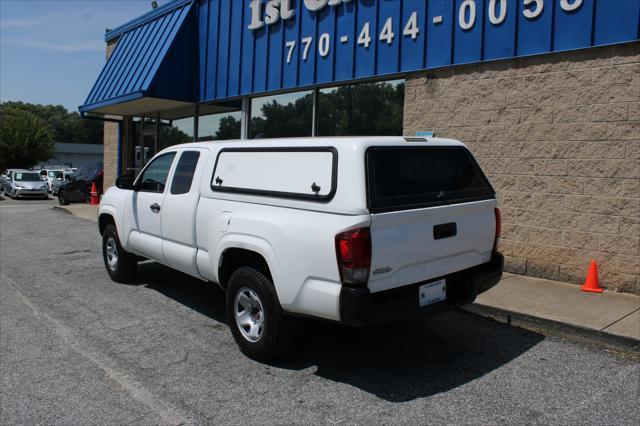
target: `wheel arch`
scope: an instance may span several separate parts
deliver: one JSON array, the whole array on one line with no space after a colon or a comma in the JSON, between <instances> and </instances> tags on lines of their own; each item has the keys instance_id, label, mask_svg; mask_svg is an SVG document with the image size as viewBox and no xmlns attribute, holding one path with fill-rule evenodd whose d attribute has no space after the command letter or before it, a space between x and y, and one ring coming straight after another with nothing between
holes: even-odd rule
<instances>
[{"instance_id":1,"label":"wheel arch","mask_svg":"<svg viewBox=\"0 0 640 426\"><path fill-rule=\"evenodd\" d=\"M98 222L100 235L103 235L104 233L105 228L110 224L111 224L117 227L115 219L111 214L107 213L101 213L98 218Z\"/></svg>"},{"instance_id":2,"label":"wheel arch","mask_svg":"<svg viewBox=\"0 0 640 426\"><path fill-rule=\"evenodd\" d=\"M226 247L220 255L218 265L218 283L222 288L226 289L227 285L232 274L241 267L245 266L254 268L268 278L271 282L275 284L273 274L268 262L264 255L258 251L250 248L236 247Z\"/></svg>"}]
</instances>

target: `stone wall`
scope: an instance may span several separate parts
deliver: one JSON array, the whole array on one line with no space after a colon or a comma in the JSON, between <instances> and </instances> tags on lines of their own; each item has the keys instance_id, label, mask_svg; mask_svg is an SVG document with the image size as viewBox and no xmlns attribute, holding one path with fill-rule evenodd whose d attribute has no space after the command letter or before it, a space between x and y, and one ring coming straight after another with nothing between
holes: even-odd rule
<instances>
[{"instance_id":1,"label":"stone wall","mask_svg":"<svg viewBox=\"0 0 640 426\"><path fill-rule=\"evenodd\" d=\"M115 184L115 180L117 176L118 152L118 123L104 121L104 179L103 186L104 190ZM116 40L111 40L106 47L106 57L107 61L116 46Z\"/></svg>"},{"instance_id":2,"label":"stone wall","mask_svg":"<svg viewBox=\"0 0 640 426\"><path fill-rule=\"evenodd\" d=\"M595 259L599 266L601 284L610 289L640 294L640 42L629 44L465 66L414 74L406 80L404 130L406 135L414 135L417 130L432 130L439 136L460 139L471 148L496 189L503 219L501 250L506 255L508 272L576 283L584 281L590 259Z\"/></svg>"}]
</instances>

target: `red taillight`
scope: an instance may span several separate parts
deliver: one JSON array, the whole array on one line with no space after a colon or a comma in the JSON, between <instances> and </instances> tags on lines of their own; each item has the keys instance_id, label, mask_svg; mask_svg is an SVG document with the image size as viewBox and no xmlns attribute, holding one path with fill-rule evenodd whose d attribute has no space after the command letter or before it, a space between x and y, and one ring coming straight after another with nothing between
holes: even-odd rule
<instances>
[{"instance_id":1,"label":"red taillight","mask_svg":"<svg viewBox=\"0 0 640 426\"><path fill-rule=\"evenodd\" d=\"M338 234L335 238L336 252L341 281L345 285L365 285L368 280L369 272L371 261L371 238L369 228L358 228Z\"/></svg>"},{"instance_id":2,"label":"red taillight","mask_svg":"<svg viewBox=\"0 0 640 426\"><path fill-rule=\"evenodd\" d=\"M501 213L499 208L495 208L494 210L495 214L495 229L494 248L493 246L494 251L497 250L498 246L499 239L501 236Z\"/></svg>"}]
</instances>

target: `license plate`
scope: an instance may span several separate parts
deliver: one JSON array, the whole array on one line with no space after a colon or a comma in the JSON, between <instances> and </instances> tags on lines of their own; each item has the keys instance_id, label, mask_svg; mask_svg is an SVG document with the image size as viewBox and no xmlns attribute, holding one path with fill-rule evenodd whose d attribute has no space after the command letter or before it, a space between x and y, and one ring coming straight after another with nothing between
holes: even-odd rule
<instances>
[{"instance_id":1,"label":"license plate","mask_svg":"<svg viewBox=\"0 0 640 426\"><path fill-rule=\"evenodd\" d=\"M419 307L425 306L445 300L446 300L446 279L440 280L422 285L419 288Z\"/></svg>"}]
</instances>

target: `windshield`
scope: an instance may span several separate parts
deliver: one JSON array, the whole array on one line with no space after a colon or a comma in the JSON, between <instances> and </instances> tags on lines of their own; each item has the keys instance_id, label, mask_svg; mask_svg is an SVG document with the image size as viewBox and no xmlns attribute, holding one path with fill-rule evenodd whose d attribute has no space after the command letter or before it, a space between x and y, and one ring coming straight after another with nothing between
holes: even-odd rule
<instances>
[{"instance_id":1,"label":"windshield","mask_svg":"<svg viewBox=\"0 0 640 426\"><path fill-rule=\"evenodd\" d=\"M40 181L42 180L39 174L37 173L24 173L17 172L14 176L14 180L17 181Z\"/></svg>"},{"instance_id":2,"label":"windshield","mask_svg":"<svg viewBox=\"0 0 640 426\"><path fill-rule=\"evenodd\" d=\"M47 176L51 178L60 177L62 173L61 171L49 171Z\"/></svg>"}]
</instances>

